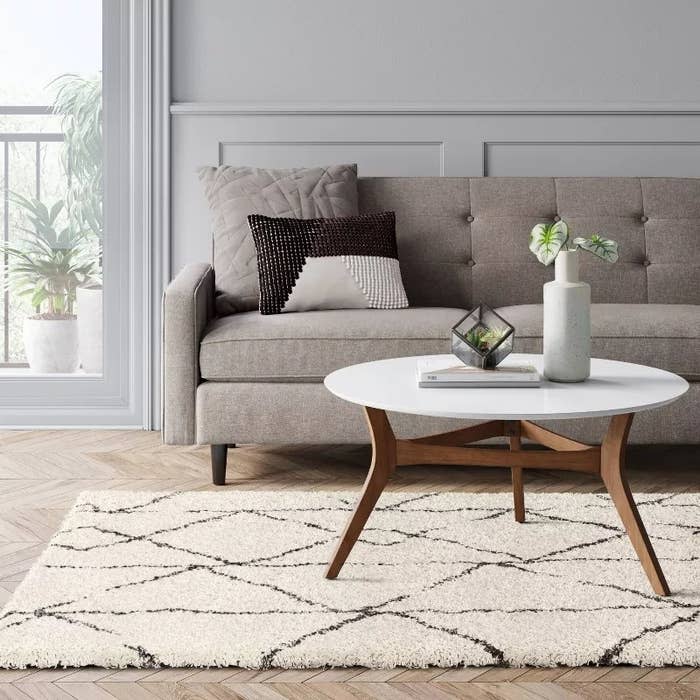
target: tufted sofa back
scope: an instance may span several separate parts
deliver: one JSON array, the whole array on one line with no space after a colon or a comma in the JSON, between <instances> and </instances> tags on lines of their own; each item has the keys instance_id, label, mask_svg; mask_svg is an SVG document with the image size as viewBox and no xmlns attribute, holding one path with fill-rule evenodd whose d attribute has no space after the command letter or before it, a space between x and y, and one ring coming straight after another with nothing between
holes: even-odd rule
<instances>
[{"instance_id":1,"label":"tufted sofa back","mask_svg":"<svg viewBox=\"0 0 700 700\"><path fill-rule=\"evenodd\" d=\"M565 218L576 236L598 232L620 243L620 260L613 266L583 254L581 278L591 283L593 302L700 304L700 179L662 178L492 178L457 178L453 177L391 178L362 178L359 182L360 212L396 211L400 265L411 305L468 307L483 302L495 306L542 302L542 284L553 277L553 269L542 266L528 250L528 233L536 223Z\"/></svg>"}]
</instances>

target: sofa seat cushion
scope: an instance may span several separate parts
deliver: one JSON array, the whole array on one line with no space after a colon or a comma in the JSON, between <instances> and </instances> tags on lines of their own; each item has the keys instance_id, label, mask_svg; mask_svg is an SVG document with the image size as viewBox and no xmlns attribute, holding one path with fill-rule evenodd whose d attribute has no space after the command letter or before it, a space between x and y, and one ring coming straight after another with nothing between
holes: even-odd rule
<instances>
[{"instance_id":1,"label":"sofa seat cushion","mask_svg":"<svg viewBox=\"0 0 700 700\"><path fill-rule=\"evenodd\" d=\"M223 381L320 381L330 372L347 365L392 357L450 352L450 329L467 311L456 308L409 308L393 310L362 309L313 311L265 316L256 311L236 314L216 319L205 332L200 349L200 370L203 379Z\"/></svg>"},{"instance_id":2,"label":"sofa seat cushion","mask_svg":"<svg viewBox=\"0 0 700 700\"><path fill-rule=\"evenodd\" d=\"M678 373L690 381L700 381L700 305L635 304L592 304L591 312L592 356L620 360L653 366ZM515 327L515 350L519 352L542 352L543 307L539 303L499 307L496 311Z\"/></svg>"}]
</instances>

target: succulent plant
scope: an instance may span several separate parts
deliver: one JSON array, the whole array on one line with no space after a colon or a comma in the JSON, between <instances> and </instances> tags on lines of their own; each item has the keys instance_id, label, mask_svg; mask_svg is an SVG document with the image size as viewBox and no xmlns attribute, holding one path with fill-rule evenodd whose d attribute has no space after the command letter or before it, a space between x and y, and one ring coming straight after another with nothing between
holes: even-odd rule
<instances>
[{"instance_id":1,"label":"succulent plant","mask_svg":"<svg viewBox=\"0 0 700 700\"><path fill-rule=\"evenodd\" d=\"M489 328L485 326L478 325L467 331L466 338L470 344L481 352L486 352L497 344L503 338L507 331L500 328Z\"/></svg>"}]
</instances>

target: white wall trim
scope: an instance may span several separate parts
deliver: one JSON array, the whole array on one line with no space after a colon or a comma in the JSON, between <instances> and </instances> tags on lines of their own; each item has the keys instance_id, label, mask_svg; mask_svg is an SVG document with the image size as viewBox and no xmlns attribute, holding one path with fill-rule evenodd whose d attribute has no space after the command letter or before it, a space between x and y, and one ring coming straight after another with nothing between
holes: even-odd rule
<instances>
[{"instance_id":1,"label":"white wall trim","mask_svg":"<svg viewBox=\"0 0 700 700\"><path fill-rule=\"evenodd\" d=\"M132 257L131 270L132 277L140 273L140 287L146 294L144 298L150 300L150 296L146 296L151 286L153 263L151 207L152 155L151 151L152 135L151 83L152 61L151 47L152 7L150 2L142 0L130 0L130 53L132 58L129 77L131 98L129 139L130 155L129 187L131 191L130 206L130 228L134 253ZM151 381L151 304L143 303L140 315L133 304L129 315L130 331L132 335L131 351L134 355L133 368L140 366L141 374L140 385L134 370L130 372L132 403L140 392L141 420L143 428L150 429ZM134 264L136 251L142 256L140 269Z\"/></svg>"},{"instance_id":2,"label":"white wall trim","mask_svg":"<svg viewBox=\"0 0 700 700\"><path fill-rule=\"evenodd\" d=\"M173 102L170 106L170 114L175 115L334 115L452 115L564 115L568 114L619 115L700 115L700 102L638 102L616 103L566 102L538 103L401 103L261 103Z\"/></svg>"},{"instance_id":3,"label":"white wall trim","mask_svg":"<svg viewBox=\"0 0 700 700\"><path fill-rule=\"evenodd\" d=\"M0 429L21 430L29 430L33 431L42 430L96 430L143 431L142 426L130 424L125 424L105 425L101 424L91 425L92 424L76 425L70 424L62 425L58 424L54 425L35 425L33 424L19 425L0 426Z\"/></svg>"},{"instance_id":4,"label":"white wall trim","mask_svg":"<svg viewBox=\"0 0 700 700\"><path fill-rule=\"evenodd\" d=\"M150 381L151 392L149 406L150 416L149 425L150 429L159 429L161 424L162 383L161 378L161 354L162 293L171 277L172 266L171 257L171 215L170 211L171 165L171 135L170 131L171 79L170 39L171 27L171 0L154 0L152 8L152 65L151 69L152 83L152 201L152 254L150 296L151 301Z\"/></svg>"}]
</instances>

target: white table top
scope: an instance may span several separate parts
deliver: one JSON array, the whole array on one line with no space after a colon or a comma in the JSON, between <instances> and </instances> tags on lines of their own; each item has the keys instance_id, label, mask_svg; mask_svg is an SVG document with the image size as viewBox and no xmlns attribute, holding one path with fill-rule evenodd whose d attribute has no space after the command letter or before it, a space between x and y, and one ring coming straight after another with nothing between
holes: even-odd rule
<instances>
[{"instance_id":1,"label":"white table top","mask_svg":"<svg viewBox=\"0 0 700 700\"><path fill-rule=\"evenodd\" d=\"M349 402L390 411L413 414L470 419L541 420L614 415L652 409L672 402L687 391L688 383L680 377L667 371L635 364L601 359L591 359L591 377L583 383L555 383L544 380L538 388L418 388L416 376L416 364L419 359L435 358L459 362L453 355L433 356L396 358L359 364L340 369L328 375L323 383L333 394ZM532 364L542 371L542 355L512 354L499 366Z\"/></svg>"}]
</instances>

